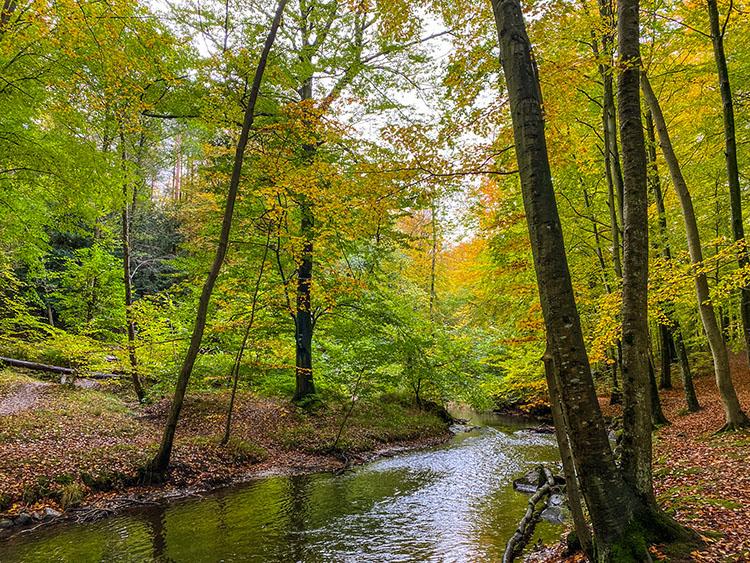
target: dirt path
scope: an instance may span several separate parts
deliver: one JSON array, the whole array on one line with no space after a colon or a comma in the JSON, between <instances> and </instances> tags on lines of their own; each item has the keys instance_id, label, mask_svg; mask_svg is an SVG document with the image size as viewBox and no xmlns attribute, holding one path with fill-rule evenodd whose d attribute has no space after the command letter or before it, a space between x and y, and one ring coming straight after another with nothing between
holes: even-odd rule
<instances>
[{"instance_id":1,"label":"dirt path","mask_svg":"<svg viewBox=\"0 0 750 563\"><path fill-rule=\"evenodd\" d=\"M48 383L40 382L31 382L12 389L8 396L0 398L0 416L5 416L10 415L27 410L33 407L40 394L41 389L49 385Z\"/></svg>"}]
</instances>

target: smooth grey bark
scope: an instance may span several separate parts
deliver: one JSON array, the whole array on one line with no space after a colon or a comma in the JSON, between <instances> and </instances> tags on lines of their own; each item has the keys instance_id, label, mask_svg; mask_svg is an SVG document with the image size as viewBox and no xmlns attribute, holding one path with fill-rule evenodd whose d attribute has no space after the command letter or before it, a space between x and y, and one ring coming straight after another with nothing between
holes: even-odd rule
<instances>
[{"instance_id":1,"label":"smooth grey bark","mask_svg":"<svg viewBox=\"0 0 750 563\"><path fill-rule=\"evenodd\" d=\"M605 176L607 181L608 193L608 203L610 219L610 235L612 239L612 253L613 267L619 280L622 276L621 248L620 239L620 225L622 217L622 202L623 184L617 136L617 124L614 99L613 76L613 57L614 23L612 15L611 0L599 0L599 12L604 30L601 35L601 52L598 45L599 37L592 29L592 50L599 72L603 87L602 110L602 128L604 143Z\"/></svg>"},{"instance_id":2,"label":"smooth grey bark","mask_svg":"<svg viewBox=\"0 0 750 563\"><path fill-rule=\"evenodd\" d=\"M619 54L618 93L618 110L623 166L624 190L622 315L622 336L623 364L622 368L623 410L622 465L625 480L648 502L654 502L651 469L652 450L648 353L648 308L647 303L648 281L648 200L646 150L641 116L639 79L640 73L640 33L638 0L619 0L617 25Z\"/></svg>"},{"instance_id":3,"label":"smooth grey bark","mask_svg":"<svg viewBox=\"0 0 750 563\"><path fill-rule=\"evenodd\" d=\"M749 420L741 408L731 377L728 353L710 297L710 292L707 277L702 268L703 257L698 228L692 200L671 142L663 113L657 98L645 73L641 82L646 101L653 115L663 154L668 166L672 180L682 208L689 254L695 270L695 285L701 319L712 354L717 385L725 411L726 429L748 426Z\"/></svg>"},{"instance_id":4,"label":"smooth grey bark","mask_svg":"<svg viewBox=\"0 0 750 563\"><path fill-rule=\"evenodd\" d=\"M287 0L279 0L273 20L263 47L250 90L242 127L236 148L231 176L224 211L221 231L214 259L201 293L195 323L191 337L189 347L182 365L164 432L158 452L144 470L144 480L159 479L166 471L169 465L177 425L191 374L199 352L206 323L211 296L225 258L228 248L235 204L242 172L245 151L255 116L255 108L269 55L276 36Z\"/></svg>"},{"instance_id":5,"label":"smooth grey bark","mask_svg":"<svg viewBox=\"0 0 750 563\"><path fill-rule=\"evenodd\" d=\"M718 8L716 0L707 0L712 41L722 102L726 168L730 197L731 223L734 240L743 244L737 251L738 267L743 268L750 265L748 250L744 244L745 238L742 208L742 196L739 175L734 108L732 92L723 40L725 31L720 22ZM750 359L750 287L745 286L740 291L740 308L746 352Z\"/></svg>"}]
</instances>

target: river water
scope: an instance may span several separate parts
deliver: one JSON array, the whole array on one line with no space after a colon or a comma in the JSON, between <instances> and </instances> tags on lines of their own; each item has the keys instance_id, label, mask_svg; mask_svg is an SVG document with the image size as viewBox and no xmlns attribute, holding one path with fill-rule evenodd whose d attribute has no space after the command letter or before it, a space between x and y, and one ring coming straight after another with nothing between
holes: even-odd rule
<instances>
[{"instance_id":1,"label":"river water","mask_svg":"<svg viewBox=\"0 0 750 563\"><path fill-rule=\"evenodd\" d=\"M90 524L60 524L0 543L0 562L63 562L78 563L100 561L135 562L245 562L475 562L500 560L506 543L526 507L527 496L512 490L512 478L537 463L558 459L554 437L528 432L521 423L491 415L472 420L482 428L458 435L444 446L383 458L341 475L323 474L265 477L241 486L227 489L200 498L136 510ZM560 536L561 528L542 522L535 535L551 541Z\"/></svg>"}]
</instances>

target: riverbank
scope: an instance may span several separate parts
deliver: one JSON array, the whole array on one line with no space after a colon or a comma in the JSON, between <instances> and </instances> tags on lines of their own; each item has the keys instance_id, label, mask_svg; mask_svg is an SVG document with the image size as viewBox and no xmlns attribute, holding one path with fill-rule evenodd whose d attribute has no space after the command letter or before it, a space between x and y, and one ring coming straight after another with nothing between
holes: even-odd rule
<instances>
[{"instance_id":1,"label":"riverbank","mask_svg":"<svg viewBox=\"0 0 750 563\"><path fill-rule=\"evenodd\" d=\"M348 404L328 404L312 410L302 410L289 401L258 396L245 392L238 395L231 439L227 447L219 444L224 424L228 394L220 391L189 394L178 430L171 471L165 484L154 486L137 485L138 471L156 451L169 404L167 399L141 408L114 387L86 385L73 387L44 382L18 370L0 369L0 527L0 534L16 533L18 525L29 526L60 518L63 514L81 519L98 517L130 505L149 503L223 487L268 474L338 470L393 451L433 445L446 441L451 435L447 423L434 413L422 411L393 399L358 403L346 424L334 453L332 449Z\"/></svg>"},{"instance_id":2,"label":"riverbank","mask_svg":"<svg viewBox=\"0 0 750 563\"><path fill-rule=\"evenodd\" d=\"M680 522L699 532L705 541L705 545L682 558L672 555L669 561L737 562L750 560L750 530L747 525L750 520L750 475L747 471L747 461L750 457L750 430L715 434L724 424L724 412L712 375L704 374L694 379L701 410L695 413L686 412L683 390L679 381L674 381L674 388L660 391L663 410L671 424L654 432L654 487L660 505ZM750 372L745 354L732 357L732 375L739 399L746 412L750 411ZM560 545L536 553L527 560L535 563L569 561L579 561L581 559L561 557L565 546ZM610 406L607 398L601 396L600 403L606 417L620 416L620 406ZM655 558L666 557L666 549L658 546L653 549Z\"/></svg>"}]
</instances>

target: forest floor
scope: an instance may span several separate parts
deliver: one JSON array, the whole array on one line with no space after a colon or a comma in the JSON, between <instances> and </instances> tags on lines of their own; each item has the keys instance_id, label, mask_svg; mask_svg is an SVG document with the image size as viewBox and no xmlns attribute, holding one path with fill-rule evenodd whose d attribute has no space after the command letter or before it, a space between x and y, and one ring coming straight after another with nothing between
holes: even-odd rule
<instances>
[{"instance_id":1,"label":"forest floor","mask_svg":"<svg viewBox=\"0 0 750 563\"><path fill-rule=\"evenodd\" d=\"M706 544L683 557L667 556L665 548L655 547L653 551L655 560L713 562L750 562L750 473L747 468L750 457L750 431L715 434L724 422L724 411L712 376L705 375L695 378L696 390L702 409L695 413L686 413L683 392L678 372L673 375L675 388L659 392L664 412L671 424L661 428L654 434L654 486L660 505L682 523L698 531ZM732 373L737 393L746 412L750 412L750 372L746 358L743 354L732 357ZM528 560L536 562L581 561L580 556L566 559L561 556L562 545L532 555ZM609 405L608 398L599 398L605 416L618 416L621 409Z\"/></svg>"},{"instance_id":2,"label":"forest floor","mask_svg":"<svg viewBox=\"0 0 750 563\"><path fill-rule=\"evenodd\" d=\"M392 450L432 445L449 439L448 425L435 414L418 410L395 401L357 403L341 435L336 453L331 450L348 404L329 404L311 412L297 407L289 401L258 396L245 392L238 394L233 421L232 437L227 447L218 444L224 429L228 392L193 393L188 396L178 430L168 481L164 485L145 487L137 484L138 471L156 451L169 405L168 399L141 408L113 389L45 383L20 370L0 369L0 534L14 532L10 524L33 523L25 515L41 517L46 508L48 516L65 511L79 518L103 515L117 508L244 481L256 475L342 469L347 463L357 464Z\"/></svg>"}]
</instances>

